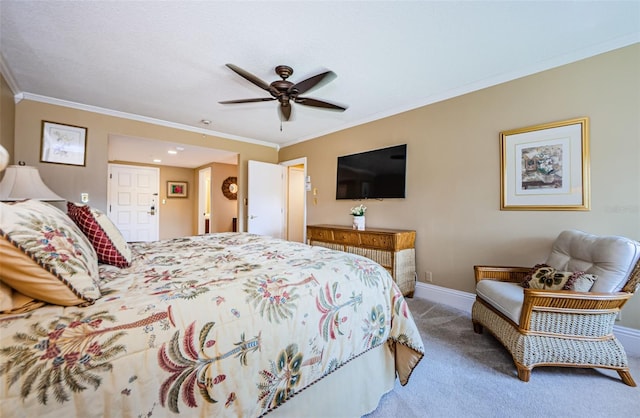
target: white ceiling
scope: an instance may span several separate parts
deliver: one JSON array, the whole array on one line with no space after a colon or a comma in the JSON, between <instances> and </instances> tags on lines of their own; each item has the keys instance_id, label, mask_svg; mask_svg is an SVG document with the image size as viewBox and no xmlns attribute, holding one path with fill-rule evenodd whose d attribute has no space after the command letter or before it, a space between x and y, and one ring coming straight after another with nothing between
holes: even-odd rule
<instances>
[{"instance_id":1,"label":"white ceiling","mask_svg":"<svg viewBox=\"0 0 640 418\"><path fill-rule=\"evenodd\" d=\"M194 168L203 166L211 162L215 162L236 165L238 164L238 157L237 153L175 142L175 143L144 138L138 138L111 134L109 138L108 161L118 161L143 163L179 167Z\"/></svg>"},{"instance_id":2,"label":"white ceiling","mask_svg":"<svg viewBox=\"0 0 640 418\"><path fill-rule=\"evenodd\" d=\"M287 2L263 1L64 1L1 1L0 6L0 68L18 97L56 103L193 130L223 137L278 146L299 142L595 55L640 41L640 1L309 1ZM275 101L247 104L221 105L218 101L270 96L229 69L224 64L233 63L269 83L277 79L274 66L285 63L295 70L289 80L295 83L329 68L338 75L332 82L304 95L348 106L348 110L341 113L294 104L294 120L280 124Z\"/></svg>"}]
</instances>

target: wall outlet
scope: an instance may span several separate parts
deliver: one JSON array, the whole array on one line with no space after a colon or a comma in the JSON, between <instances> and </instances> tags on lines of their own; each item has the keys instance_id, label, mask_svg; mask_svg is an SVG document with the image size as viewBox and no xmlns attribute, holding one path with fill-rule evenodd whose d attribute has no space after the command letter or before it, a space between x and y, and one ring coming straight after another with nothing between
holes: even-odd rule
<instances>
[{"instance_id":1,"label":"wall outlet","mask_svg":"<svg viewBox=\"0 0 640 418\"><path fill-rule=\"evenodd\" d=\"M432 276L432 272L428 271L425 271L424 274L424 278L426 282L432 283L433 281Z\"/></svg>"},{"instance_id":2,"label":"wall outlet","mask_svg":"<svg viewBox=\"0 0 640 418\"><path fill-rule=\"evenodd\" d=\"M621 321L622 317L621 316L621 311L618 311L617 315L615 320L617 321Z\"/></svg>"},{"instance_id":3,"label":"wall outlet","mask_svg":"<svg viewBox=\"0 0 640 418\"><path fill-rule=\"evenodd\" d=\"M89 194L87 193L81 193L81 202L84 203L88 203L89 201Z\"/></svg>"}]
</instances>

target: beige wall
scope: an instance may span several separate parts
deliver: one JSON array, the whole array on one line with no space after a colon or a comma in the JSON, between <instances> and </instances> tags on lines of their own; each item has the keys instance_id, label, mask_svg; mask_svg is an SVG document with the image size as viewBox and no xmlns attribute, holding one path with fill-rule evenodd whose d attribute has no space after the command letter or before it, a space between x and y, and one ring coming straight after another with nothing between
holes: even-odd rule
<instances>
[{"instance_id":1,"label":"beige wall","mask_svg":"<svg viewBox=\"0 0 640 418\"><path fill-rule=\"evenodd\" d=\"M15 106L15 146L13 154L14 161L23 161L38 168L45 183L58 194L68 200L75 201L80 200L80 193L89 192L92 205L102 210L106 210L107 198L107 156L108 138L110 134L117 134L208 147L239 153L238 160L239 199L243 200L247 187L247 160L256 160L276 163L278 159L278 152L275 148L231 140L117 117L29 100L23 100ZM81 126L88 128L86 167L39 163L41 128L42 120ZM245 209L244 205L239 205L239 220L242 231Z\"/></svg>"},{"instance_id":2,"label":"beige wall","mask_svg":"<svg viewBox=\"0 0 640 418\"><path fill-rule=\"evenodd\" d=\"M233 225L233 218L238 216L237 214L238 200L230 200L225 197L222 190L222 183L229 177L238 177L238 169L236 165L222 164L213 164L212 169L212 221L212 232L231 232Z\"/></svg>"},{"instance_id":3,"label":"beige wall","mask_svg":"<svg viewBox=\"0 0 640 418\"><path fill-rule=\"evenodd\" d=\"M160 189L158 202L160 217L160 239L172 238L195 235L198 231L193 229L194 225L194 211L191 209L198 204L196 183L197 173L192 169L175 167L163 166L160 172ZM167 186L167 181L184 181L188 183L186 198L169 198L167 195L168 191Z\"/></svg>"},{"instance_id":4,"label":"beige wall","mask_svg":"<svg viewBox=\"0 0 640 418\"><path fill-rule=\"evenodd\" d=\"M548 71L284 148L279 153L280 162L307 156L307 172L318 191L317 196L308 195L307 224L331 223L349 225L349 209L358 202L335 200L336 156L402 143L408 143L406 199L367 201L367 226L411 229L416 230L417 269L420 281L425 281L425 271L432 272L433 284L467 292L474 292L473 264L529 265L544 261L548 247L562 229L575 228L598 234L617 234L640 240L640 55L640 44L628 47ZM500 211L500 174L499 131L582 116L590 117L591 173L591 210L587 212L569 211ZM640 296L636 295L626 306L620 324L640 330Z\"/></svg>"},{"instance_id":5,"label":"beige wall","mask_svg":"<svg viewBox=\"0 0 640 418\"><path fill-rule=\"evenodd\" d=\"M9 153L10 157L9 164L13 164L14 142L15 116L15 107L13 93L1 73L0 75L0 145L4 147ZM0 173L0 179L2 176Z\"/></svg>"}]
</instances>

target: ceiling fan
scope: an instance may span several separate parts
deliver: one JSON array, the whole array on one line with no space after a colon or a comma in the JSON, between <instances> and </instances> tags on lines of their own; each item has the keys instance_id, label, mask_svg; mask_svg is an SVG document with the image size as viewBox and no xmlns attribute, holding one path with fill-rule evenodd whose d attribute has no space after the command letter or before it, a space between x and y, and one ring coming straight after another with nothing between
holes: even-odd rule
<instances>
[{"instance_id":1,"label":"ceiling fan","mask_svg":"<svg viewBox=\"0 0 640 418\"><path fill-rule=\"evenodd\" d=\"M221 104L234 104L278 100L280 104L279 108L280 112L281 120L289 121L292 109L292 102L298 104L330 110L344 111L348 108L317 99L299 96L316 87L326 84L336 78L336 74L330 70L316 75L294 84L286 79L294 72L291 67L284 65L275 66L275 73L283 79L277 80L269 84L252 74L233 64L226 64L226 66L242 77L257 86L270 93L271 97L222 101L218 102Z\"/></svg>"}]
</instances>

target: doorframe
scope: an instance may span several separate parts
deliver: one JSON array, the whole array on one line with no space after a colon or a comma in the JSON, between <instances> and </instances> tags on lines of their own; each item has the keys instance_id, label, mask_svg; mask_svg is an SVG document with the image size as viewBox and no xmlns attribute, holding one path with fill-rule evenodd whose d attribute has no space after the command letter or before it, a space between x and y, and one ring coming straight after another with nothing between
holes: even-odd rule
<instances>
[{"instance_id":1,"label":"doorframe","mask_svg":"<svg viewBox=\"0 0 640 418\"><path fill-rule=\"evenodd\" d=\"M197 218L198 226L197 230L199 235L205 234L205 221L206 217L205 215L207 204L207 197L208 199L208 205L210 210L209 215L209 233L212 233L212 204L211 193L212 171L211 167L206 167L198 170L198 214ZM206 181L208 176L208 182Z\"/></svg>"},{"instance_id":2,"label":"doorframe","mask_svg":"<svg viewBox=\"0 0 640 418\"><path fill-rule=\"evenodd\" d=\"M288 195L289 195L289 167L292 166L303 165L304 178L307 186L310 182L308 177L307 168L307 157L302 157L295 159L281 162L278 164L287 167L286 174L287 178L286 179L287 191L286 189L287 196L285 208L285 219L288 220L290 211ZM307 219L307 190L305 185L305 191L303 194L303 217L303 242L306 243L307 241L306 233ZM285 232L288 239L288 228Z\"/></svg>"}]
</instances>

